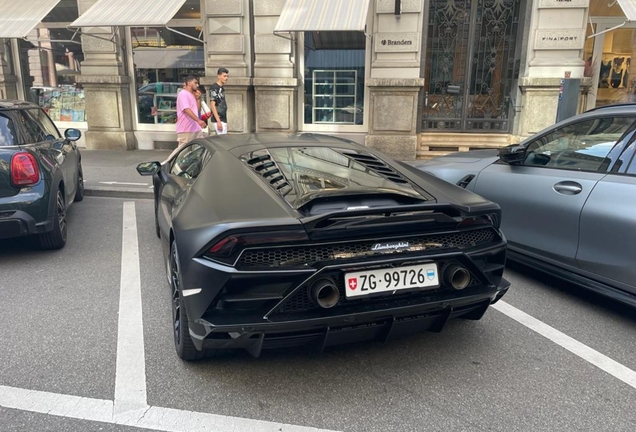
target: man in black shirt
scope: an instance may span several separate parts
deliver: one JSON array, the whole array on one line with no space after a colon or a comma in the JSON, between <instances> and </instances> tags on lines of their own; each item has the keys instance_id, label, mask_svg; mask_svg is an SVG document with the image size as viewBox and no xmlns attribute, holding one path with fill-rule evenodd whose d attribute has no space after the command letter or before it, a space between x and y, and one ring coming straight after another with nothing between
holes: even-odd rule
<instances>
[{"instance_id":1,"label":"man in black shirt","mask_svg":"<svg viewBox=\"0 0 636 432\"><path fill-rule=\"evenodd\" d=\"M229 70L225 68L219 68L217 74L217 82L211 86L210 95L211 108L215 124L214 126L217 134L219 135L227 133L227 106L224 86L228 79Z\"/></svg>"}]
</instances>

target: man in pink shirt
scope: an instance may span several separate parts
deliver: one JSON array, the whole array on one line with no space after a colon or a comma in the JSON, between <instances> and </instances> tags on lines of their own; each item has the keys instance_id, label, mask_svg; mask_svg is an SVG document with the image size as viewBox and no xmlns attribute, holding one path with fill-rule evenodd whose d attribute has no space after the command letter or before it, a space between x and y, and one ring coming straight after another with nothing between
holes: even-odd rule
<instances>
[{"instance_id":1,"label":"man in pink shirt","mask_svg":"<svg viewBox=\"0 0 636 432\"><path fill-rule=\"evenodd\" d=\"M178 146L177 150L192 140L200 136L202 131L207 125L204 121L199 118L199 111L195 93L199 85L197 76L190 75L185 78L184 88L179 93L177 97L177 119L176 128L178 139Z\"/></svg>"}]
</instances>

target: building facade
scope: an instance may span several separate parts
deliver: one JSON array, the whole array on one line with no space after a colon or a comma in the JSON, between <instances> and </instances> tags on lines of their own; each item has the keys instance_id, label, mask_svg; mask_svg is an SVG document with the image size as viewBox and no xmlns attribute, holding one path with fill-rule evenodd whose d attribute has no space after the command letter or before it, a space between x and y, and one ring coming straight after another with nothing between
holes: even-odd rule
<instances>
[{"instance_id":1,"label":"building facade","mask_svg":"<svg viewBox=\"0 0 636 432\"><path fill-rule=\"evenodd\" d=\"M504 145L530 135L555 122L562 78L580 79L580 110L615 102L632 101L634 84L631 61L636 23L624 12L634 0L290 0L156 0L147 4L115 0L41 0L50 6L48 10L19 12L40 14L25 35L0 30L0 98L33 100L44 108L60 128L76 127L84 131L83 145L91 149L142 149L175 147L176 96L186 75L196 74L204 87L214 83L219 66L231 70L227 90L229 131L234 133L275 131L328 133L346 137L407 161L441 150Z\"/></svg>"}]
</instances>

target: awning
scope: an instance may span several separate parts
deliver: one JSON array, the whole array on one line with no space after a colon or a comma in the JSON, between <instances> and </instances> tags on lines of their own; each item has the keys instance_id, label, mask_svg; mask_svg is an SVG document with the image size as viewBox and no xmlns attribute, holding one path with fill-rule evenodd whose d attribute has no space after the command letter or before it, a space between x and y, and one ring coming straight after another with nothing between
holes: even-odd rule
<instances>
[{"instance_id":1,"label":"awning","mask_svg":"<svg viewBox=\"0 0 636 432\"><path fill-rule=\"evenodd\" d=\"M593 34L587 37L587 39L594 37L599 35L622 27L630 22L636 22L636 0L614 0L615 4L617 2L625 15L625 21L621 24L615 26ZM591 17L588 17L591 26L592 24ZM614 5L611 2L610 5Z\"/></svg>"},{"instance_id":2,"label":"awning","mask_svg":"<svg viewBox=\"0 0 636 432\"><path fill-rule=\"evenodd\" d=\"M282 32L328 31L365 31L370 0L287 0L275 28L275 33Z\"/></svg>"},{"instance_id":3,"label":"awning","mask_svg":"<svg viewBox=\"0 0 636 432\"><path fill-rule=\"evenodd\" d=\"M73 27L95 27L118 26L165 26L175 15L187 0L98 0L95 4L70 25Z\"/></svg>"},{"instance_id":4,"label":"awning","mask_svg":"<svg viewBox=\"0 0 636 432\"><path fill-rule=\"evenodd\" d=\"M626 21L631 22L636 21L636 0L616 0L626 16Z\"/></svg>"},{"instance_id":5,"label":"awning","mask_svg":"<svg viewBox=\"0 0 636 432\"><path fill-rule=\"evenodd\" d=\"M61 0L39 0L36 2L32 2L27 5L19 1L9 2L3 2L2 7L2 11L0 14L0 38L23 38L27 36L59 2Z\"/></svg>"}]
</instances>

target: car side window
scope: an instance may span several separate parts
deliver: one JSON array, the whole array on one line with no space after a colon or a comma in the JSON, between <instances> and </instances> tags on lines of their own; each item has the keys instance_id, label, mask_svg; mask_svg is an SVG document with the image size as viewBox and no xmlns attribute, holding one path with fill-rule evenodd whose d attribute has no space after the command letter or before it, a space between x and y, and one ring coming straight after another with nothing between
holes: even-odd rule
<instances>
[{"instance_id":1,"label":"car side window","mask_svg":"<svg viewBox=\"0 0 636 432\"><path fill-rule=\"evenodd\" d=\"M523 165L530 166L538 166L571 170L588 171L598 171L603 165L609 153L619 139L630 127L634 122L634 117L599 117L567 125L557 129L531 143L528 147Z\"/></svg>"},{"instance_id":2,"label":"car side window","mask_svg":"<svg viewBox=\"0 0 636 432\"><path fill-rule=\"evenodd\" d=\"M23 110L14 110L13 112L14 126L20 135L19 143L24 145L31 144L37 142L37 138L38 136L33 129L33 126L25 114Z\"/></svg>"},{"instance_id":3,"label":"car side window","mask_svg":"<svg viewBox=\"0 0 636 432\"><path fill-rule=\"evenodd\" d=\"M634 151L634 147L636 147L636 144L632 144L631 161L630 161L626 171L625 172L626 174L636 176L636 152Z\"/></svg>"},{"instance_id":4,"label":"car side window","mask_svg":"<svg viewBox=\"0 0 636 432\"><path fill-rule=\"evenodd\" d=\"M19 144L17 138L16 131L14 127L13 121L6 115L0 112L0 147L5 146L14 146Z\"/></svg>"},{"instance_id":5,"label":"car side window","mask_svg":"<svg viewBox=\"0 0 636 432\"><path fill-rule=\"evenodd\" d=\"M35 143L42 142L48 140L53 140L57 139L57 138L48 134L43 128L40 124L36 117L33 117L32 110L17 110L18 116L22 122L24 127L28 133L30 137L29 136L30 143Z\"/></svg>"},{"instance_id":6,"label":"car side window","mask_svg":"<svg viewBox=\"0 0 636 432\"><path fill-rule=\"evenodd\" d=\"M60 134L57 128L53 122L43 110L39 109L35 110L29 110L35 119L37 119L47 134L55 138L56 139L60 139Z\"/></svg>"},{"instance_id":7,"label":"car side window","mask_svg":"<svg viewBox=\"0 0 636 432\"><path fill-rule=\"evenodd\" d=\"M202 169L205 155L205 148L198 144L192 144L180 152L175 159L171 168L170 174L188 179L194 179L198 177Z\"/></svg>"}]
</instances>

